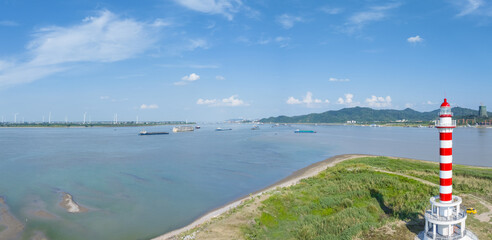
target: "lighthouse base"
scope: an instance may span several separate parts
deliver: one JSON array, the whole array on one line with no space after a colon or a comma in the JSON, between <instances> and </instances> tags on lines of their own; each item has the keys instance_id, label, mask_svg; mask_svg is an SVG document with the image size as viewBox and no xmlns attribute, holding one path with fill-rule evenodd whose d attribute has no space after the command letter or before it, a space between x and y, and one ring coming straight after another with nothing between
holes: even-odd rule
<instances>
[{"instance_id":1,"label":"lighthouse base","mask_svg":"<svg viewBox=\"0 0 492 240\"><path fill-rule=\"evenodd\" d=\"M432 236L432 233L430 233L426 234L425 231L420 232L415 238L414 240L460 240L478 240L478 237L472 232L468 230L466 230L463 237L459 236L461 235L451 236L439 236L439 234L436 234L436 236Z\"/></svg>"}]
</instances>

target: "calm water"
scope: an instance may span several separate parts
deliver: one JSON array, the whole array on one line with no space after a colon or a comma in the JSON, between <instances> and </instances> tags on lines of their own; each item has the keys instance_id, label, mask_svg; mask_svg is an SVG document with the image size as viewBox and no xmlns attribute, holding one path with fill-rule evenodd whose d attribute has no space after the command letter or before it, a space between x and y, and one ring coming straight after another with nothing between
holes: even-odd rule
<instances>
[{"instance_id":1,"label":"calm water","mask_svg":"<svg viewBox=\"0 0 492 240\"><path fill-rule=\"evenodd\" d=\"M295 127L284 126L272 128L264 124L259 131L252 131L250 125L224 125L220 127L232 127L233 131L215 132L216 125L204 125L201 129L194 132L152 136L137 136L141 128L19 129L0 129L0 195L5 197L12 213L26 225L25 238L35 230L42 230L52 239L144 239L156 236L187 224L207 211L267 186L310 164L338 154L353 153L362 153L406 157L434 161L438 160L438 133L436 129L418 128L382 128L335 126L312 126L304 128L317 130L318 134L294 134ZM454 163L492 167L491 155L492 129L459 128L454 131ZM60 192L70 192L77 202L91 209L88 213L68 214L58 205L61 196ZM56 219L41 219L32 213L38 210L44 210L56 215ZM159 126L145 129L149 131L170 131L172 126Z\"/></svg>"}]
</instances>

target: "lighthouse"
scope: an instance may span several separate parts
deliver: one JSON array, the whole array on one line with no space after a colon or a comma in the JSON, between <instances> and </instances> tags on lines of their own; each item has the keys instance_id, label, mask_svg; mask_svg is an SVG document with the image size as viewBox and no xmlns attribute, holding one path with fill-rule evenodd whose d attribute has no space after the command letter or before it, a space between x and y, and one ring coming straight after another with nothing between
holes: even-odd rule
<instances>
[{"instance_id":1,"label":"lighthouse","mask_svg":"<svg viewBox=\"0 0 492 240\"><path fill-rule=\"evenodd\" d=\"M453 131L456 126L456 121L452 119L451 107L445 98L441 105L439 115L439 119L436 123L436 127L439 132L440 147L439 151L440 155L439 191L439 195L430 198L430 202L431 208L425 211L425 224L424 231L419 234L416 239L427 240L443 240L448 239L459 240L474 240L479 239L471 231L467 230L465 222L467 217L465 209L461 208L462 198L452 194L452 180L453 142Z\"/></svg>"}]
</instances>

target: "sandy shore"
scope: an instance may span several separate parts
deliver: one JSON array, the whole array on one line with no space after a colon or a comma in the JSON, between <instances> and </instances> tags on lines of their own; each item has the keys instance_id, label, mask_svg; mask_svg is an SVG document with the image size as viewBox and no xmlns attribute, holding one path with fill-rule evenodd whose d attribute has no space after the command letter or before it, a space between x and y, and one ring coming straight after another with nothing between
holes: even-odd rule
<instances>
[{"instance_id":1,"label":"sandy shore","mask_svg":"<svg viewBox=\"0 0 492 240\"><path fill-rule=\"evenodd\" d=\"M72 213L79 213L86 212L89 210L86 208L81 206L74 201L72 195L71 195L67 193L63 193L63 198L59 205L64 208L67 212Z\"/></svg>"},{"instance_id":2,"label":"sandy shore","mask_svg":"<svg viewBox=\"0 0 492 240\"><path fill-rule=\"evenodd\" d=\"M17 239L21 236L20 235L24 228L24 225L10 213L5 201L3 197L0 196L0 226L2 226L6 229L3 229L0 233L0 239Z\"/></svg>"},{"instance_id":3,"label":"sandy shore","mask_svg":"<svg viewBox=\"0 0 492 240\"><path fill-rule=\"evenodd\" d=\"M175 236L194 228L240 205L243 201L252 197L260 196L265 193L275 189L278 187L286 187L294 185L298 183L302 179L308 178L316 175L327 168L335 165L340 162L351 159L361 157L371 156L373 155L351 154L344 155L338 155L316 163L310 165L293 173L289 176L263 189L234 201L212 211L197 219L193 222L186 226L167 233L152 239L155 240L167 240L174 239Z\"/></svg>"}]
</instances>

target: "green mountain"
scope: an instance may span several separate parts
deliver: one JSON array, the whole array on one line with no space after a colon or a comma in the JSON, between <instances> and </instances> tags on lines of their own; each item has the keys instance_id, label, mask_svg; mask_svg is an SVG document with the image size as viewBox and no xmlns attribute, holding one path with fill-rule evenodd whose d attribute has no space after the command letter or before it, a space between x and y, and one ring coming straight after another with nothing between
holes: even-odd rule
<instances>
[{"instance_id":1,"label":"green mountain","mask_svg":"<svg viewBox=\"0 0 492 240\"><path fill-rule=\"evenodd\" d=\"M429 112L420 112L409 108L402 110L398 110L384 109L380 110L364 107L355 107L351 108L345 108L338 110L333 110L320 113L313 113L305 115L295 116L291 117L285 116L272 117L261 119L260 122L285 123L344 123L351 120L354 120L358 122L390 122L403 119L410 121L431 121L438 118L439 109ZM478 111L470 109L458 107L451 108L455 118L464 117L470 118L478 115ZM492 116L490 112L488 116Z\"/></svg>"}]
</instances>

